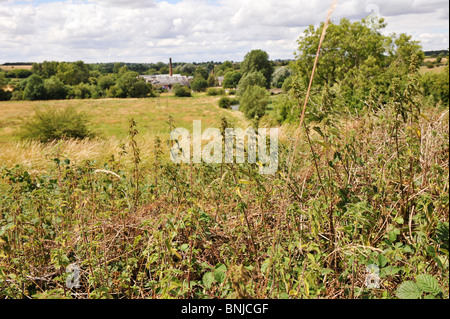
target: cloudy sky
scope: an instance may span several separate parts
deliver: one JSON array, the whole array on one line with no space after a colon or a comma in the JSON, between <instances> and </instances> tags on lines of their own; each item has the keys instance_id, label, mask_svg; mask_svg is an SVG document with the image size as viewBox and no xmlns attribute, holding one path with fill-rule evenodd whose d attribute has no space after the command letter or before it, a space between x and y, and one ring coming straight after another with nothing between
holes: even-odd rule
<instances>
[{"instance_id":1,"label":"cloudy sky","mask_svg":"<svg viewBox=\"0 0 450 319\"><path fill-rule=\"evenodd\" d=\"M293 59L296 46L296 41L309 24L317 25L325 19L331 0L113 0L0 0L0 63L25 61L40 62L45 60L66 61L82 60L89 63L100 62L133 62L146 63L162 61L166 63L170 56L177 62L241 61L246 53L253 49L262 49L268 52L271 59ZM344 16L352 20L363 18L372 10L385 18L388 24L386 33L407 33L420 42L425 50L447 49L449 45L449 0L341 0L332 18L336 22Z\"/></svg>"}]
</instances>

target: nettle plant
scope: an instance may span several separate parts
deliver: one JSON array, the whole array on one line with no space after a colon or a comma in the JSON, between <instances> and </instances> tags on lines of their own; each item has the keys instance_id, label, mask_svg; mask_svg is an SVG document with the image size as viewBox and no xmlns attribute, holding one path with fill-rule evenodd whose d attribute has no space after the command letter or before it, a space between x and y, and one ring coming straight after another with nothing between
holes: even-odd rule
<instances>
[{"instance_id":1,"label":"nettle plant","mask_svg":"<svg viewBox=\"0 0 450 319\"><path fill-rule=\"evenodd\" d=\"M400 285L396 292L397 297L401 299L443 299L443 291L440 286L437 279L430 275L425 274L417 276L416 281L406 281Z\"/></svg>"}]
</instances>

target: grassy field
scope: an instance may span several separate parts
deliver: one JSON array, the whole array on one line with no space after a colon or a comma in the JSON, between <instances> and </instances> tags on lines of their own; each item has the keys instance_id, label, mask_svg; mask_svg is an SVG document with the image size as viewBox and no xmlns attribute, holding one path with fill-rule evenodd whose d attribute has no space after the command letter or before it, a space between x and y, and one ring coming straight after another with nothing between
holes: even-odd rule
<instances>
[{"instance_id":1,"label":"grassy field","mask_svg":"<svg viewBox=\"0 0 450 319\"><path fill-rule=\"evenodd\" d=\"M191 128L193 120L202 120L203 128L220 126L220 117L225 116L237 126L246 126L241 113L218 109L217 98L201 95L186 99L167 97L132 100L86 100L0 103L0 254L0 298L56 298L173 299L349 299L448 298L449 290L448 228L449 116L448 109L427 108L421 117L406 123L395 120L397 109L393 106L371 111L358 117L344 116L328 121L310 123L299 139L297 152L293 153L292 142L286 138L293 129L282 127L279 152L279 171L273 175L260 175L258 164L175 164L169 161L165 145L169 131L166 121L171 114L177 127ZM62 107L71 104L90 114L93 126L102 137L94 140L42 144L17 141L16 136L21 120L31 115L36 107ZM127 136L131 116L137 121L140 133L135 137ZM79 286L70 285L77 266ZM375 288L367 282L376 275L378 282ZM155 144L155 135L161 135L162 146ZM121 143L126 143L126 153L122 153Z\"/></svg>"},{"instance_id":2,"label":"grassy field","mask_svg":"<svg viewBox=\"0 0 450 319\"><path fill-rule=\"evenodd\" d=\"M441 73L445 71L446 66L442 66L431 68L431 69L425 66L423 66L420 68L420 72L421 74L430 73Z\"/></svg>"},{"instance_id":3,"label":"grassy field","mask_svg":"<svg viewBox=\"0 0 450 319\"><path fill-rule=\"evenodd\" d=\"M0 102L0 162L10 165L17 164L30 164L33 168L40 167L39 163L44 163L48 154L54 149L54 145L43 145L39 143L22 142L18 136L22 122L33 114L35 110L49 107L62 108L66 106L75 106L77 110L87 113L90 119L92 128L97 134L99 138L89 142L83 141L70 141L61 143L60 147L68 157L80 160L89 158L94 159L104 159L118 149L127 136L129 121L132 117L137 121L141 142L150 147L156 136L167 137L170 131L167 122L172 115L175 127L182 127L192 131L193 120L201 120L203 129L211 127L220 127L221 116L225 116L232 122L239 126L246 126L246 121L241 113L222 109L218 107L218 97L209 97L204 94L198 94L192 98L177 98L167 93L158 98L138 99L67 100L55 101L16 101Z\"/></svg>"},{"instance_id":4,"label":"grassy field","mask_svg":"<svg viewBox=\"0 0 450 319\"><path fill-rule=\"evenodd\" d=\"M32 69L32 65L0 65L0 69L1 69L5 71L10 71L18 69L30 70Z\"/></svg>"},{"instance_id":5,"label":"grassy field","mask_svg":"<svg viewBox=\"0 0 450 319\"><path fill-rule=\"evenodd\" d=\"M441 63L443 64L443 65L432 68L428 68L427 66L423 66L420 68L420 72L421 74L430 73L443 73L446 67L445 65L448 61L448 59L444 58L443 58ZM436 58L428 58L423 61L425 62L435 62L436 60Z\"/></svg>"}]
</instances>

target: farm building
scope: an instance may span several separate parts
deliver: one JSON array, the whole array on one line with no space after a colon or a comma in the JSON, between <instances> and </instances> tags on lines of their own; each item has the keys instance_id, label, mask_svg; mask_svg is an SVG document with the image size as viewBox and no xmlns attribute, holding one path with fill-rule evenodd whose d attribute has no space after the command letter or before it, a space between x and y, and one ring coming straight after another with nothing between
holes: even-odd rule
<instances>
[{"instance_id":1,"label":"farm building","mask_svg":"<svg viewBox=\"0 0 450 319\"><path fill-rule=\"evenodd\" d=\"M147 83L151 83L153 86L160 87L166 89L171 90L176 83L180 84L184 86L189 86L189 82L193 77L184 76L179 74L173 74L172 59L170 59L169 74L159 75L141 75L140 78L143 78Z\"/></svg>"},{"instance_id":2,"label":"farm building","mask_svg":"<svg viewBox=\"0 0 450 319\"><path fill-rule=\"evenodd\" d=\"M153 86L160 87L168 89L172 89L173 85L178 83L183 85L184 86L189 86L189 83L190 77L184 76L177 74L173 75L141 75L140 77L144 79L147 83L151 83Z\"/></svg>"}]
</instances>

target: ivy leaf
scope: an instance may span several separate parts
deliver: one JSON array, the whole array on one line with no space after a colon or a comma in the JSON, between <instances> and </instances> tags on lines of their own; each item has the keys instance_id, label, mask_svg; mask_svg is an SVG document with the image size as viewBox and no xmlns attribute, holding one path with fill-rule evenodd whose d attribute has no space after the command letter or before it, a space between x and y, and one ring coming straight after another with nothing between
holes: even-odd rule
<instances>
[{"instance_id":1,"label":"ivy leaf","mask_svg":"<svg viewBox=\"0 0 450 319\"><path fill-rule=\"evenodd\" d=\"M402 283L396 292L397 297L401 299L419 299L422 295L422 291L416 283L412 281L407 281L403 283Z\"/></svg>"},{"instance_id":2,"label":"ivy leaf","mask_svg":"<svg viewBox=\"0 0 450 319\"><path fill-rule=\"evenodd\" d=\"M441 291L437 279L430 275L424 274L426 275L421 275L417 276L417 285L422 291L433 294L435 296L442 292Z\"/></svg>"}]
</instances>

